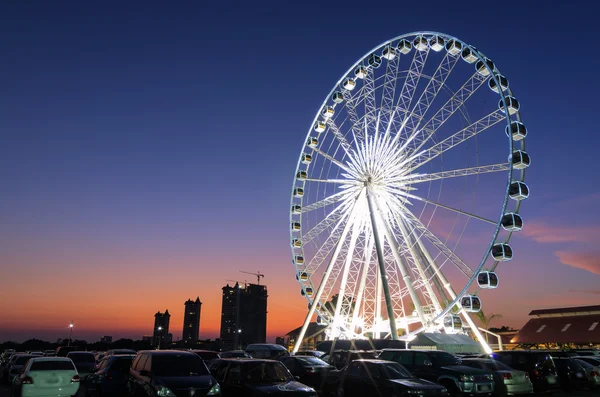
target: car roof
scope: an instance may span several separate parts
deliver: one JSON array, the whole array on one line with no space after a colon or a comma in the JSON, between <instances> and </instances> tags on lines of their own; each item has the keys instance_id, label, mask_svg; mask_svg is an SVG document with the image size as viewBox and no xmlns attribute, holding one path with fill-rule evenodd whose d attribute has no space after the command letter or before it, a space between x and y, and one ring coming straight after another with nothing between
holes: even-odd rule
<instances>
[{"instance_id":1,"label":"car roof","mask_svg":"<svg viewBox=\"0 0 600 397\"><path fill-rule=\"evenodd\" d=\"M193 352L202 352L213 353L218 354L218 352L211 350L194 349L190 351Z\"/></svg>"},{"instance_id":2,"label":"car roof","mask_svg":"<svg viewBox=\"0 0 600 397\"><path fill-rule=\"evenodd\" d=\"M377 364L391 364L391 363L395 364L395 362L386 360L376 359L359 359L357 360L352 361L355 362L361 362Z\"/></svg>"},{"instance_id":3,"label":"car roof","mask_svg":"<svg viewBox=\"0 0 600 397\"><path fill-rule=\"evenodd\" d=\"M67 361L71 362L72 360L67 357L35 357L30 360L37 362L40 361Z\"/></svg>"},{"instance_id":4,"label":"car roof","mask_svg":"<svg viewBox=\"0 0 600 397\"><path fill-rule=\"evenodd\" d=\"M236 358L230 357L232 358L225 358L215 359L218 360L229 362L244 362L242 363L249 362L272 362L279 363L279 361L278 360L264 359L257 359L245 357Z\"/></svg>"},{"instance_id":5,"label":"car roof","mask_svg":"<svg viewBox=\"0 0 600 397\"><path fill-rule=\"evenodd\" d=\"M176 350L144 350L137 353L139 353L152 354L150 355L157 356L162 356L181 355L192 355L197 357L198 356L194 353L190 351Z\"/></svg>"}]
</instances>

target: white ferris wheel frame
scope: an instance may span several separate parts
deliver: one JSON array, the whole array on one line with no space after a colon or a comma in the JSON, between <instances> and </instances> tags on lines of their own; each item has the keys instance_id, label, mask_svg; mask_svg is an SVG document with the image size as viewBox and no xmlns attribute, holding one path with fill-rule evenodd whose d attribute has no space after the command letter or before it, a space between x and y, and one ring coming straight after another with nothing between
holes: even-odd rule
<instances>
[{"instance_id":1,"label":"white ferris wheel frame","mask_svg":"<svg viewBox=\"0 0 600 397\"><path fill-rule=\"evenodd\" d=\"M414 216L412 225L419 229L420 237L407 231L408 222L396 218L398 228L403 235L403 240L412 242L406 247L399 248L381 214L384 210L377 201L376 194L372 192L373 187L365 182L354 202L352 208L346 207L344 212L340 211L333 215L341 206L327 216L331 219L326 219L304 235L290 227L290 241L304 237L302 243L306 243L330 228L335 235L328 252L329 262L315 293L311 280L301 280L297 276L306 271L306 267L296 261L299 256L303 258L303 247L292 246L292 257L297 278L305 292L308 285L313 295L305 294L309 307L307 315L293 351L298 351L310 322L316 312L321 317L331 317L318 301L325 289L333 287L326 284L349 233L350 237L346 251L353 254L356 244L356 232L349 229L358 228L359 222L354 220L357 210L355 205L359 200L368 203L368 211L374 239L364 243L369 258L361 258L365 261L370 260L374 247L379 265L377 280L378 286L383 292L387 313L393 313L387 279L387 270L383 260L382 234L389 245L411 300L416 303L414 287L404 268L401 254L408 254L416 258L424 255L429 265L426 269L434 275L427 281L437 278L438 287L442 286L452 301L437 304L440 308L435 312L434 324L424 322L423 308L416 305L415 309L421 322L421 327L407 334L408 341L416 334L434 326L441 328L439 321L456 307L468 323L486 351L492 352L468 314L462 307L460 301L481 272L492 249L497 240L508 205L511 184L524 181L525 169L513 170L512 161L503 164L494 164L429 174L398 175L398 179L405 177L408 184L460 176L495 172L508 171L508 177L500 215L497 221L490 220L413 195L407 191L402 193L407 199L420 200L436 206L458 212L495 225L491 240L477 268L472 269L461 261L443 242L436 240L436 236ZM349 185L355 183L351 179L319 180L304 175L304 181L299 181L298 176L301 171L309 172L310 165L304 162L306 154L322 156L338 166L347 174L352 174L356 169L330 155L316 146L307 148L307 143L314 135L314 127L318 121L325 122L327 131L332 133L339 143L337 150L343 150L352 163L352 155L356 164L360 148L354 147L331 119L324 118L322 111L331 105L333 94L341 92L345 101L350 97L348 90L341 89L347 78L354 76L353 72L361 65L368 69L367 59L373 54L380 54L382 50L404 39L425 38L429 44L431 38L440 37L446 42L453 41L461 44L461 51L467 49L484 65L488 72L484 78L475 73L432 118L427 121L421 130L413 130L396 154L407 148L409 142L414 145L411 156L403 160L403 165L419 160L417 168L457 144L505 119L507 132L511 127L511 123L522 121L519 110L511 112L509 108L509 98L514 98L511 87L502 88L500 78L503 77L497 67L488 65L488 59L478 50L455 37L443 33L428 31L404 34L382 43L370 50L346 71L333 87L321 105L309 129L300 154L293 183L293 189L304 188L306 182L325 182ZM382 123L388 125L388 134L390 127L395 122L394 113L399 110L405 112L404 123L409 119L418 119L419 124L423 120L425 113L444 85L454 66L461 58L461 52L450 57L448 51L438 69L443 77L430 76L430 82L422 95L428 103L417 117L411 117L422 110L418 106L422 98L418 98L419 103L413 107L413 96L402 97L405 87L412 84L413 94L421 74L418 69L424 66L430 47L428 43L425 52L412 48L415 53L410 69L406 73L406 79L399 98L395 98L395 83L391 88L385 80L383 88L382 101L388 101L389 108L394 109L391 115L381 111L378 115L365 113L361 121L353 109L347 109L355 144L362 140L364 146L363 151L378 150L383 154L387 148L396 149L395 142L386 147L382 144L377 147L376 137L372 139L369 149L369 138L381 133L376 130L381 118L389 118ZM441 124L462 108L472 93L488 81L492 79L498 89L501 105L497 111L477 121L450 137L439 142L428 149L420 150L428 139L432 137ZM421 237L426 234L436 247L446 255L446 260L451 262L469 278L462 290L456 292L421 242ZM352 259L348 253L345 260L344 270L342 274L341 289L333 318L327 326L340 327L338 322L345 294L344 287ZM307 211L338 202L345 195L343 190L317 203L313 203L306 207L302 207L303 199L291 194L291 207L300 205L301 211ZM508 134L509 156L517 149L525 151L525 139L514 141L512 134ZM396 321L388 321L390 339L398 339ZM365 106L369 106L375 111L380 108L375 104L375 98L367 98L369 93L364 95ZM429 124L428 135L422 142L418 142L417 136ZM290 211L290 224L300 221L302 215ZM358 324L357 310L352 311L352 325ZM428 291L433 287L431 282L425 282L424 288L435 297L435 292ZM513 213L519 214L521 201L517 200ZM398 140L401 132L397 132L393 139L390 134L388 141ZM509 230L503 245L508 243L513 232ZM496 259L490 269L493 273L500 261ZM375 82L365 77L364 87ZM434 91L427 93L430 84L434 86ZM360 123L364 121L365 137ZM419 272L424 276L425 269L418 268ZM358 300L362 298L359 286ZM364 286L365 280L361 280L360 285ZM391 156L388 162L395 161ZM385 142L385 135L380 141ZM458 94L463 96L456 100ZM367 277L365 269L363 277ZM343 229L338 228L344 223ZM414 252L416 246L419 252ZM391 99L385 95L392 95Z\"/></svg>"}]
</instances>

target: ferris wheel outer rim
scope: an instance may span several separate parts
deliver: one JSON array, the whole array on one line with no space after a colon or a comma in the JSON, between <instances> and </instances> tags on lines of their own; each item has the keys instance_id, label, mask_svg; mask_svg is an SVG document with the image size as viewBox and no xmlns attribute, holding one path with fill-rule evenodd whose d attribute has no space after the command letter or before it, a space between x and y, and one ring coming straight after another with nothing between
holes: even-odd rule
<instances>
[{"instance_id":1,"label":"ferris wheel outer rim","mask_svg":"<svg viewBox=\"0 0 600 397\"><path fill-rule=\"evenodd\" d=\"M292 190L298 186L296 176L302 165L302 156L306 153L314 153L314 149L306 150L308 139L313 135L313 127L320 118L320 112L329 102L333 93L338 90L341 84L354 70L357 66L362 65L369 56L392 42L412 37L425 36L438 36L446 40L454 40L460 43L465 48L470 48L479 61L483 62L491 77L499 88L500 84L496 75L502 74L496 64L493 71L485 61L487 57L473 46L453 36L444 33L432 31L418 31L400 35L379 44L360 57L342 76L334 85L323 101L309 127L300 152L292 184ZM467 282L461 291L456 294L456 299L444 304L445 308L433 320L438 321L451 311L455 306L459 307L458 303L467 292L483 268L491 252L493 245L497 243L499 233L501 229L502 218L505 214L510 199L509 190L515 171L512 163L510 163L501 213L492 236L491 241L477 268L473 270L473 275ZM512 117L521 123L520 109L511 115L508 111L507 97L514 96L510 85L505 91L499 89L498 94L503 105L506 116L505 121L509 129L512 122ZM295 198L292 192L290 202L290 208L288 228L290 235L290 245L295 232L290 228L295 216L291 211L291 207L296 204ZM302 286L304 285L297 275L304 269L299 269L295 261L295 248L291 247L292 257L294 268L298 282ZM508 134L509 155L513 153L515 145L512 135ZM310 296L304 295L310 308L316 302ZM514 212L518 214L523 201L517 201ZM427 327L423 326L407 335L413 335L423 331ZM525 149L525 138L519 141L521 150ZM524 181L525 169L521 169L520 181ZM510 239L513 232L507 231L506 244ZM499 261L495 261L492 267L492 272L496 267ZM320 315L319 308L315 307L315 312ZM303 197L299 201L302 208ZM314 292L314 286L311 281L311 286ZM309 169L307 164L305 171ZM301 247L302 256L304 251ZM301 185L304 187L305 181Z\"/></svg>"}]
</instances>

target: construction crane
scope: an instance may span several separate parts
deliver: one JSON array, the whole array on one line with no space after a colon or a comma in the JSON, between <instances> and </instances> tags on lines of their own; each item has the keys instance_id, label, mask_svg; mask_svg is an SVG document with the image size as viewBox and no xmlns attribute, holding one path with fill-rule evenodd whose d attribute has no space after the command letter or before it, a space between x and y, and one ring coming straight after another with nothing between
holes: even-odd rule
<instances>
[{"instance_id":1,"label":"construction crane","mask_svg":"<svg viewBox=\"0 0 600 397\"><path fill-rule=\"evenodd\" d=\"M248 283L247 281L242 281L227 279L225 279L225 281L230 282L237 283L239 285L243 284L245 288Z\"/></svg>"},{"instance_id":2,"label":"construction crane","mask_svg":"<svg viewBox=\"0 0 600 397\"><path fill-rule=\"evenodd\" d=\"M261 277L264 277L264 274L261 274L259 270L257 273L248 272L244 271L239 271L242 273L254 275L257 277L257 284L260 285L260 281Z\"/></svg>"}]
</instances>

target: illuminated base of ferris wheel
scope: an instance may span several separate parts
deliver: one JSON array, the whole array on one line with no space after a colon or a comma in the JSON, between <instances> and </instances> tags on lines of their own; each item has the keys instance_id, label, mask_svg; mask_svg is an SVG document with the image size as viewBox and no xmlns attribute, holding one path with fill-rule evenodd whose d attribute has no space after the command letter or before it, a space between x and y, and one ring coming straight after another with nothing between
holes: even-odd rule
<instances>
[{"instance_id":1,"label":"illuminated base of ferris wheel","mask_svg":"<svg viewBox=\"0 0 600 397\"><path fill-rule=\"evenodd\" d=\"M364 339L386 339L390 337L390 324L389 319L384 319L380 317L376 319L374 325L369 328L363 328L364 321L359 320L357 329L353 331L351 330L328 327L324 333L327 340L332 340L337 339L341 340ZM465 334L459 314L445 317L446 323L440 322L424 327L420 332L431 333L438 333L443 330L447 334ZM396 319L396 329L405 331L405 333L397 339L408 342L416 339L417 333L411 333L409 329L411 325L419 324L421 320L416 313L413 315ZM478 341L486 353L491 354L492 350L483 337L467 312L461 313L478 338ZM450 318L452 323L446 321Z\"/></svg>"}]
</instances>

